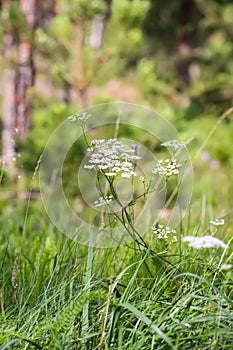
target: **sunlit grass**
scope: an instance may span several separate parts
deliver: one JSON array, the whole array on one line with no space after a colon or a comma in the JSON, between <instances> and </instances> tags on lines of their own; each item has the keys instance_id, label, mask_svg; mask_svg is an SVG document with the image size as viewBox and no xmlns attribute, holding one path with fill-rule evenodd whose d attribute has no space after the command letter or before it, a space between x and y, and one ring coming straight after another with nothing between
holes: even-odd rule
<instances>
[{"instance_id":1,"label":"sunlit grass","mask_svg":"<svg viewBox=\"0 0 233 350\"><path fill-rule=\"evenodd\" d=\"M110 249L100 249L84 247L65 237L49 222L39 198L29 198L25 201L14 198L14 205L9 205L2 209L0 248L0 350L9 349L92 349L136 349L151 350L184 349L232 349L233 337L233 263L232 247L233 243L231 210L218 201L219 196L210 186L208 194L200 179L201 190L196 192L194 183L194 198L186 216L177 228L177 241L159 240L155 233L145 237L150 249L143 248L135 250L133 242L129 245ZM228 245L227 249L210 248L194 249L181 240L185 236L205 236L211 235L220 239ZM204 172L201 162L197 162L198 174ZM210 224L215 219L214 223L224 222L222 226ZM208 169L206 177L211 176L212 170ZM222 185L230 188L227 181ZM35 186L35 179L31 189Z\"/></svg>"},{"instance_id":2,"label":"sunlit grass","mask_svg":"<svg viewBox=\"0 0 233 350\"><path fill-rule=\"evenodd\" d=\"M231 252L215 249L211 250L205 249L195 250L182 244L182 251L178 255L178 247L174 244L170 246L166 257L172 265L168 264L144 251L138 252L126 247L120 247L113 249L89 249L78 245L61 235L52 227L38 221L32 214L25 233L25 241L22 246L20 238L21 234L17 223L11 225L1 239L1 308L0 335L1 349L153 349L231 349L233 338L232 266L233 262ZM189 230L196 230L195 223L191 223Z\"/></svg>"}]
</instances>

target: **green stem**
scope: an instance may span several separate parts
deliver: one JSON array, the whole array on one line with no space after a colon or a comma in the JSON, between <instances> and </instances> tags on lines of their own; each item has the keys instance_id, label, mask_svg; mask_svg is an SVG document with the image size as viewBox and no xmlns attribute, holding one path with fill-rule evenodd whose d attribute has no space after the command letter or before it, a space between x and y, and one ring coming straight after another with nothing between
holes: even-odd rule
<instances>
[{"instance_id":1,"label":"green stem","mask_svg":"<svg viewBox=\"0 0 233 350\"><path fill-rule=\"evenodd\" d=\"M83 288L85 291L89 291L91 286L91 275L92 271L93 255L93 226L90 231L89 241L88 250L87 261L86 270L83 277ZM82 331L82 336L84 336L88 334L89 326L89 303L88 299L84 305L83 304L82 323L82 328L81 333ZM85 349L86 345L84 340L82 343L82 349Z\"/></svg>"},{"instance_id":2,"label":"green stem","mask_svg":"<svg viewBox=\"0 0 233 350\"><path fill-rule=\"evenodd\" d=\"M85 143L86 143L87 147L90 147L90 145L86 136L85 130L84 129L84 125L81 125L83 135Z\"/></svg>"}]
</instances>

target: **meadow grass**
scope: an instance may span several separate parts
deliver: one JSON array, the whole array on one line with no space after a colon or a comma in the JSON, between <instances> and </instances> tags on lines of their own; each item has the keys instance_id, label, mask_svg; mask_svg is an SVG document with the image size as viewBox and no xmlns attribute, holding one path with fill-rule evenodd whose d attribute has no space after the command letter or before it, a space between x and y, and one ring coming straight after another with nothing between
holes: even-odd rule
<instances>
[{"instance_id":1,"label":"meadow grass","mask_svg":"<svg viewBox=\"0 0 233 350\"><path fill-rule=\"evenodd\" d=\"M22 229L16 217L5 229L1 239L1 288L0 349L168 349L231 349L233 342L233 294L232 269L221 269L222 264L232 265L232 254L226 251L215 249L210 250L206 249L196 250L181 244L181 251L176 244L167 249L166 258L171 264L167 264L157 256L153 256L145 250L137 251L124 246L112 249L97 249L80 246L57 232L55 228L39 217L30 212L22 245ZM189 223L189 232L197 231L197 220ZM232 230L224 237L230 241ZM158 250L159 246L155 243L154 249Z\"/></svg>"},{"instance_id":2,"label":"meadow grass","mask_svg":"<svg viewBox=\"0 0 233 350\"><path fill-rule=\"evenodd\" d=\"M88 349L92 350L125 349L141 350L191 349L198 350L233 349L233 285L232 222L229 213L225 213L225 225L215 229L209 225L209 221L220 215L218 208L203 195L202 198L195 198L186 217L181 223L177 232L178 241L171 244L158 240L156 236L150 237L149 250L145 248L135 249L135 243L110 249L100 249L82 246L59 233L44 213L40 200L24 202L17 201L9 213L5 212L1 219L0 258L0 350L11 349L21 350L32 349ZM182 236L202 236L207 233L216 236L228 244L229 249L195 249L182 242ZM90 231L90 243L93 238Z\"/></svg>"}]
</instances>

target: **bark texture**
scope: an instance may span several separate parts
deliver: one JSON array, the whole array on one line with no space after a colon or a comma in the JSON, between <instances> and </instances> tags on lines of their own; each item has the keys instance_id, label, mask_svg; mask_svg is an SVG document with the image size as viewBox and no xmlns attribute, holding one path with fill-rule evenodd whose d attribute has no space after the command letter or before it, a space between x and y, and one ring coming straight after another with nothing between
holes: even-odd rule
<instances>
[{"instance_id":1,"label":"bark texture","mask_svg":"<svg viewBox=\"0 0 233 350\"><path fill-rule=\"evenodd\" d=\"M14 131L15 109L15 73L13 61L14 51L14 36L11 24L4 27L3 47L4 49L4 60L5 66L3 72L3 94L2 117L2 160L5 164L8 169L13 171L14 166L14 160L15 154L13 138L14 138ZM2 11L6 12L9 10L10 2L9 0L2 0Z\"/></svg>"},{"instance_id":2,"label":"bark texture","mask_svg":"<svg viewBox=\"0 0 233 350\"><path fill-rule=\"evenodd\" d=\"M25 20L25 32L21 36L21 40L19 44L18 55L18 67L16 76L15 107L16 115L15 122L15 126L18 131L18 137L23 140L30 126L31 121L32 107L32 102L30 98L30 88L34 85L35 77L35 71L33 49L33 35L36 24L36 0L20 0L20 7L21 11L24 16Z\"/></svg>"}]
</instances>

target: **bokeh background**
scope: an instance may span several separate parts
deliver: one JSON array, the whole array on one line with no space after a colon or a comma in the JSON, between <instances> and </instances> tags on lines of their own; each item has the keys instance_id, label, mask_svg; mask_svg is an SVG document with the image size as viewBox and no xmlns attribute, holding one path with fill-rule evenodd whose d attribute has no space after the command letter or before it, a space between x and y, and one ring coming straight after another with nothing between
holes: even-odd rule
<instances>
[{"instance_id":1,"label":"bokeh background","mask_svg":"<svg viewBox=\"0 0 233 350\"><path fill-rule=\"evenodd\" d=\"M1 117L1 180L2 194L0 204L1 212L12 210L12 206L20 206L18 198L23 201L28 199L28 187L43 149L53 130L68 116L92 105L115 101L130 102L150 107L160 113L175 126L185 141L189 143L189 150L193 158L195 170L194 203L197 198L198 208L201 199L205 199L220 210L224 210L232 205L233 184L231 180L233 163L232 152L233 129L231 113L226 117L203 147L203 143L221 115L232 106L233 92L233 33L232 29L233 5L231 0L179 0L170 2L151 0L47 0L2 0L0 4L0 48L1 60L0 73L1 97L0 101ZM32 188L32 198L39 198L39 185L35 179ZM80 153L80 144L71 152L70 161ZM70 175L67 185L72 194L72 182L77 180ZM156 145L151 144L152 150L156 150ZM69 157L66 165L69 173Z\"/></svg>"},{"instance_id":2,"label":"bokeh background","mask_svg":"<svg viewBox=\"0 0 233 350\"><path fill-rule=\"evenodd\" d=\"M233 111L233 1L227 0L0 0L0 349L41 349L45 350L110 349L160 350L171 349L232 349L233 337L232 303L233 297L233 212L233 129L232 125ZM79 244L63 235L47 215L40 196L39 172L41 156L51 134L64 120L88 107L115 101L128 102L147 107L158 112L175 127L186 144L191 157L194 171L193 194L188 213L176 228L178 238L159 239L158 228L149 229L146 238L148 248L139 250L135 242L112 249L96 249ZM86 146L81 137L69 150L63 166L63 184L66 197L78 215L95 223L93 213L83 200L78 187L78 167L85 156ZM124 125L124 138L140 142L155 155L156 159L163 158L166 147L161 147L159 141L149 135L140 134L140 129ZM230 248L194 249L181 240L185 236L202 237L208 235L220 239ZM89 132L88 137L113 138L113 126L109 125L101 129L101 135ZM65 226L67 218L59 207L60 202L54 199L54 207ZM170 195L177 183L172 179L167 188ZM163 225L167 226L167 216L156 218ZM61 136L56 152L65 144ZM135 118L146 118L143 114L135 113ZM83 181L85 193L90 181ZM222 225L210 222L216 219L221 219ZM54 155L51 164L57 164ZM90 243L92 239L92 230L89 235Z\"/></svg>"}]
</instances>

